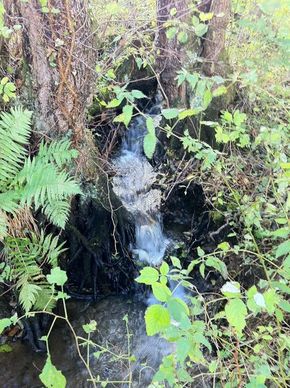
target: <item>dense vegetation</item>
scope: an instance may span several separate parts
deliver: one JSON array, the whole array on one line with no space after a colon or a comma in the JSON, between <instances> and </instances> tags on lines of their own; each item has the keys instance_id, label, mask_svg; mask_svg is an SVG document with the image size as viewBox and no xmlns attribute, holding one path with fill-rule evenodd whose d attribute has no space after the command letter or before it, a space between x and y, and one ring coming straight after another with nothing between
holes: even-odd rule
<instances>
[{"instance_id":1,"label":"dense vegetation","mask_svg":"<svg viewBox=\"0 0 290 388\"><path fill-rule=\"evenodd\" d=\"M67 15L68 31L60 27L48 54L49 66L60 74L55 98L64 122L69 117L68 129L57 120L58 131L43 130L43 95L38 95L30 78L25 51L16 50L21 31L29 28L21 23L21 18L14 23L5 15L12 10L0 1L0 48L6 53L1 63L0 174L0 279L5 297L16 298L19 304L16 315L0 319L0 333L24 319L45 312L53 318L48 334L43 338L47 346L47 361L39 378L46 387L65 387L65 377L50 362L49 336L56 321L65 320L74 336L78 352L87 370L91 384L98 386L97 374L81 351L94 346L90 338L97 326L93 320L83 327L88 338L79 337L70 324L65 307L67 302L65 262L66 254L64 234L73 198L100 195L103 175L110 186L110 159L120 143L120 138L135 116L142 115L146 120L147 133L144 139L144 153L160 173L161 179L157 184L167 198L168 190L181 182L185 192L193 183L202 186L209 223L208 238L194 244L194 229L187 230L183 242L173 255L169 253L158 268L143 265L135 282L149 286L158 302L148 307L144 317L148 336L159 335L175 345L173 353L165 357L153 379L152 386L195 386L197 375L192 372L197 363L201 368L201 375L209 381L210 386L235 387L287 387L290 383L289 299L290 289L289 159L290 37L290 3L286 0L204 1L137 1L123 0L106 2L91 0L87 12L95 38L92 49L96 51L91 101L76 94L86 89L73 90L74 67L67 67L62 55L74 60L65 46L67 33L73 28ZM43 23L66 12L58 2L42 1L35 2ZM156 92L156 85L163 98L160 121L157 125L144 108ZM188 289L185 300L175 296L169 284L172 280ZM193 280L195 272L211 285L210 292L200 292ZM81 109L85 119L83 129L69 109ZM57 303L63 303L65 313L62 317L54 309ZM161 5L171 10L164 23ZM164 151L163 159L154 158L160 145ZM128 361L134 361L134 355L127 354ZM69 38L80 43L72 32ZM215 15L215 4L222 9Z\"/></svg>"}]
</instances>

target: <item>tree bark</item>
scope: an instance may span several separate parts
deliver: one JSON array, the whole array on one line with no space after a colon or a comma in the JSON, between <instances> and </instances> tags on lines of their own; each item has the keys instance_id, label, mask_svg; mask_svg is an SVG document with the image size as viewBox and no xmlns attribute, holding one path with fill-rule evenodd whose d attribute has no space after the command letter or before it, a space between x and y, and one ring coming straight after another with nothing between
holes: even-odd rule
<instances>
[{"instance_id":1,"label":"tree bark","mask_svg":"<svg viewBox=\"0 0 290 388\"><path fill-rule=\"evenodd\" d=\"M203 67L203 71L207 76L220 75L222 76L226 74L228 67L225 62L223 57L225 49L225 44L226 30L228 26L230 20L231 6L231 0L211 0L210 10L214 15L212 19L209 24L208 32L207 32L203 46L203 53L202 55L205 61Z\"/></svg>"},{"instance_id":2,"label":"tree bark","mask_svg":"<svg viewBox=\"0 0 290 388\"><path fill-rule=\"evenodd\" d=\"M176 72L181 69L184 57L184 51L181 44L178 41L176 37L172 39L168 39L166 35L166 29L164 26L166 22L173 19L177 19L181 22L186 20L189 12L189 0L157 0L157 23L158 29L156 39L156 45L158 52L156 64L156 68L158 73L160 83L161 83L168 106L176 105L180 100L185 98L185 94L183 88L178 88L176 80ZM171 17L170 11L175 8L177 13Z\"/></svg>"},{"instance_id":3,"label":"tree bark","mask_svg":"<svg viewBox=\"0 0 290 388\"><path fill-rule=\"evenodd\" d=\"M87 0L48 0L47 4L48 12L44 12L38 0L32 0L25 2L18 0L4 0L8 23L21 24L23 28L22 39L22 50L25 61L31 73L32 102L36 119L35 125L38 132L47 137L58 137L70 131L75 144L81 142L84 135L86 107L92 95L95 73L94 68L95 61L93 35L91 31ZM27 79L22 82L27 85Z\"/></svg>"}]
</instances>

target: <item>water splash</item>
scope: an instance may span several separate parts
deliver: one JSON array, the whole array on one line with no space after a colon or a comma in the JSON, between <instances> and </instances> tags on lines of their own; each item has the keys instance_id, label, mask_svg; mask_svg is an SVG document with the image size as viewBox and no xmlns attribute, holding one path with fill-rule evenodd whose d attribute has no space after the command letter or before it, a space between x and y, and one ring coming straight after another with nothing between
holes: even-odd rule
<instances>
[{"instance_id":1,"label":"water splash","mask_svg":"<svg viewBox=\"0 0 290 388\"><path fill-rule=\"evenodd\" d=\"M143 139L147 132L146 125L146 119L142 116L137 116L132 122L122 142L120 155L113 162L115 168L116 174L113 180L113 189L115 193L119 198L124 206L133 216L135 224L135 243L131 245L131 250L135 259L146 262L150 265L157 265L161 263L168 245L169 241L163 233L162 224L162 220L160 212L161 196L161 191L152 187L156 181L157 175L152 166L143 153ZM157 127L161 119L159 105L155 105L146 115L152 117Z\"/></svg>"}]
</instances>

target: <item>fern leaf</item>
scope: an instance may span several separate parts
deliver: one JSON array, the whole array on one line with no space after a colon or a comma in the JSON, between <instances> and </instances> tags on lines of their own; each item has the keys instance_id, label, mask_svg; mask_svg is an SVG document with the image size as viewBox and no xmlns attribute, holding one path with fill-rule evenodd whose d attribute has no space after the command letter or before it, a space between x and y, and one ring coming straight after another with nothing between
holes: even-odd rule
<instances>
[{"instance_id":1,"label":"fern leaf","mask_svg":"<svg viewBox=\"0 0 290 388\"><path fill-rule=\"evenodd\" d=\"M44 213L53 224L63 229L64 229L66 223L69 217L70 208L70 204L68 201L62 200L56 200L52 202L49 202L44 208Z\"/></svg>"},{"instance_id":2,"label":"fern leaf","mask_svg":"<svg viewBox=\"0 0 290 388\"><path fill-rule=\"evenodd\" d=\"M67 140L59 140L57 141L52 141L51 143L47 144L43 142L41 143L37 157L43 160L48 162L55 163L58 167L62 167L66 163L70 162L72 159L76 158L78 154L77 150L71 148L71 143Z\"/></svg>"},{"instance_id":3,"label":"fern leaf","mask_svg":"<svg viewBox=\"0 0 290 388\"><path fill-rule=\"evenodd\" d=\"M25 146L28 143L31 131L30 125L31 123L31 112L17 108L12 108L9 113L2 113L0 117L0 180L1 186L11 181L21 168L25 157L28 154Z\"/></svg>"},{"instance_id":4,"label":"fern leaf","mask_svg":"<svg viewBox=\"0 0 290 388\"><path fill-rule=\"evenodd\" d=\"M17 288L20 288L19 299L21 305L26 313L30 310L35 303L38 295L39 291L41 291L41 287L35 284L29 283L27 279L26 280L22 279L22 282L17 285Z\"/></svg>"}]
</instances>

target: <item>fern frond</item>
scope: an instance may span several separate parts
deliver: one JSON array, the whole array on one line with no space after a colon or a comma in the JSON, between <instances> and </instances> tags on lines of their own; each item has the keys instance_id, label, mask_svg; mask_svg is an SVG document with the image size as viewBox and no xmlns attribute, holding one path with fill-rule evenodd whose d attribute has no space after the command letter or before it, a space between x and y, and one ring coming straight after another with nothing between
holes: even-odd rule
<instances>
[{"instance_id":1,"label":"fern frond","mask_svg":"<svg viewBox=\"0 0 290 388\"><path fill-rule=\"evenodd\" d=\"M78 156L77 150L71 149L71 145L70 141L66 140L59 140L57 141L53 141L49 144L41 142L37 158L41 159L48 162L55 163L58 167L62 167L62 166Z\"/></svg>"},{"instance_id":2,"label":"fern frond","mask_svg":"<svg viewBox=\"0 0 290 388\"><path fill-rule=\"evenodd\" d=\"M10 182L20 169L27 154L26 145L28 143L31 131L30 125L31 123L31 113L27 110L23 110L20 108L12 108L9 113L2 113L0 117L0 183L1 187Z\"/></svg>"},{"instance_id":3,"label":"fern frond","mask_svg":"<svg viewBox=\"0 0 290 388\"><path fill-rule=\"evenodd\" d=\"M27 158L23 169L18 176L19 182L25 183L22 192L21 205L26 204L30 206L33 202L37 210L41 206L52 223L63 228L68 217L69 213L69 206L64 204L65 200L68 202L69 197L73 195L80 194L80 189L78 184L64 171L58 171L55 165L48 163L44 164L37 157L32 160ZM61 213L57 213L58 209Z\"/></svg>"},{"instance_id":4,"label":"fern frond","mask_svg":"<svg viewBox=\"0 0 290 388\"><path fill-rule=\"evenodd\" d=\"M53 224L63 229L64 229L66 222L68 221L70 209L70 203L66 200L56 200L52 202L50 202L45 206L43 211L44 213Z\"/></svg>"},{"instance_id":5,"label":"fern frond","mask_svg":"<svg viewBox=\"0 0 290 388\"><path fill-rule=\"evenodd\" d=\"M40 283L36 284L40 287L36 300L34 304L34 309L39 310L51 311L55 306L56 305L55 292L51 285L46 283Z\"/></svg>"},{"instance_id":6,"label":"fern frond","mask_svg":"<svg viewBox=\"0 0 290 388\"><path fill-rule=\"evenodd\" d=\"M0 193L0 210L4 211L8 213L14 214L19 208L19 198L20 200L19 193L16 191L7 191L3 193Z\"/></svg>"},{"instance_id":7,"label":"fern frond","mask_svg":"<svg viewBox=\"0 0 290 388\"><path fill-rule=\"evenodd\" d=\"M35 303L36 302L39 291L41 291L41 287L35 284L29 283L27 279L22 278L21 280L22 281L17 284L17 288L20 288L19 299L19 301L23 308L26 313L30 310Z\"/></svg>"}]
</instances>

